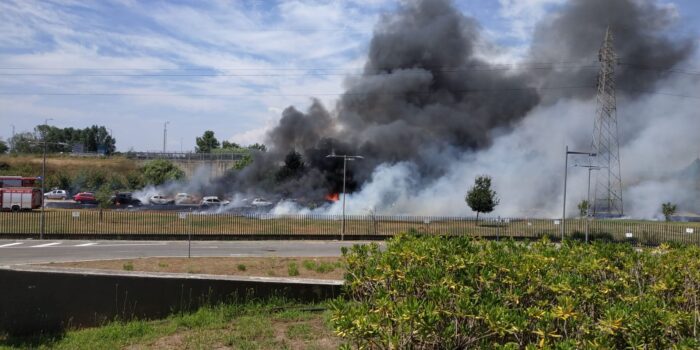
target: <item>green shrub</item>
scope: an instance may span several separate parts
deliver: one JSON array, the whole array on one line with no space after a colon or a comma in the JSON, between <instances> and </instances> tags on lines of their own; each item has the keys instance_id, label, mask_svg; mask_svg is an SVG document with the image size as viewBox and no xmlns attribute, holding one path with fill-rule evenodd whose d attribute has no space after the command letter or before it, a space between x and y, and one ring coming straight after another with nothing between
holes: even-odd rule
<instances>
[{"instance_id":1,"label":"green shrub","mask_svg":"<svg viewBox=\"0 0 700 350\"><path fill-rule=\"evenodd\" d=\"M477 241L464 237L447 237L401 235L387 243L386 249L381 250L377 244L355 246L342 252L346 260L346 298L333 300L331 322L338 335L360 348L500 348L514 349L536 347L566 349L593 348L597 349L624 348L699 348L700 344L695 336L700 314L698 299L700 284L700 248L694 246L674 249L665 244L653 250L636 251L628 244L596 242L588 245L569 240L557 246L545 240L535 243Z\"/></svg>"},{"instance_id":2,"label":"green shrub","mask_svg":"<svg viewBox=\"0 0 700 350\"><path fill-rule=\"evenodd\" d=\"M150 161L145 164L142 169L142 179L146 184L159 185L171 181L181 180L185 177L185 173L173 163L171 161L159 159Z\"/></svg>"},{"instance_id":3,"label":"green shrub","mask_svg":"<svg viewBox=\"0 0 700 350\"><path fill-rule=\"evenodd\" d=\"M245 264L238 264L237 267L238 270L241 271L246 271L246 269L247 269Z\"/></svg>"}]
</instances>

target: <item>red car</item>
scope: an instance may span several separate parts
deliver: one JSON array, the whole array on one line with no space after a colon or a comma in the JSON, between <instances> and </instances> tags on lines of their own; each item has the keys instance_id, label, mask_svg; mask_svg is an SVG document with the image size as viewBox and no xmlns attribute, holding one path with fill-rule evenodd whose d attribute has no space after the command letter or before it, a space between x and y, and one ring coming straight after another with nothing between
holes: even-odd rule
<instances>
[{"instance_id":1,"label":"red car","mask_svg":"<svg viewBox=\"0 0 700 350\"><path fill-rule=\"evenodd\" d=\"M97 202L94 193L88 192L81 192L73 196L73 200L81 204L96 204Z\"/></svg>"}]
</instances>

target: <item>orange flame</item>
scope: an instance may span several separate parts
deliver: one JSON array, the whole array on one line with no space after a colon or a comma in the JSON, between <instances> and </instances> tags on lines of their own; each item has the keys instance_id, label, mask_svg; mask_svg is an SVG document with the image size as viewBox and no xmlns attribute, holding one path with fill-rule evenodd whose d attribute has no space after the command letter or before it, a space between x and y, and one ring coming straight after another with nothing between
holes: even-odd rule
<instances>
[{"instance_id":1,"label":"orange flame","mask_svg":"<svg viewBox=\"0 0 700 350\"><path fill-rule=\"evenodd\" d=\"M339 193L330 193L325 196L325 198L326 200L335 202L339 200Z\"/></svg>"}]
</instances>

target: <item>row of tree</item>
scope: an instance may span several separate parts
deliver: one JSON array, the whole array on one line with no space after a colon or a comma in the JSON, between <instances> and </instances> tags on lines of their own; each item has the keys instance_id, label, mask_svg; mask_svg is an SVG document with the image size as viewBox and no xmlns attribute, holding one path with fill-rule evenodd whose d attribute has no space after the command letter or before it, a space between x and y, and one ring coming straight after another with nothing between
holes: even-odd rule
<instances>
[{"instance_id":1,"label":"row of tree","mask_svg":"<svg viewBox=\"0 0 700 350\"><path fill-rule=\"evenodd\" d=\"M38 153L43 151L44 140L46 143L47 152L51 153L71 151L76 145L82 146L82 152L90 153L101 152L108 154L114 154L116 141L110 134L104 126L99 126L95 125L83 129L79 129L70 127L66 128L59 128L54 126L44 125L39 125L34 128L34 132L25 132L14 135L9 141L9 145L12 145L12 151L18 153ZM4 153L8 151L8 143L0 140L0 153Z\"/></svg>"},{"instance_id":2,"label":"row of tree","mask_svg":"<svg viewBox=\"0 0 700 350\"><path fill-rule=\"evenodd\" d=\"M249 150L266 151L266 146L262 144L257 143L247 146L242 146L236 143L227 141L225 140L221 142L215 137L215 133L210 130L206 130L202 136L196 138L196 145L195 152L198 153L232 152Z\"/></svg>"}]
</instances>

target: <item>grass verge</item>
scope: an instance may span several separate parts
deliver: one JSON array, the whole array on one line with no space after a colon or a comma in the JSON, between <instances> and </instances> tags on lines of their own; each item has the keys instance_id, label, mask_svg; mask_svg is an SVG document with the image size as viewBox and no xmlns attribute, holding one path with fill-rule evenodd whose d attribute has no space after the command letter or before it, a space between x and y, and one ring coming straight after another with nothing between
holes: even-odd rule
<instances>
[{"instance_id":1,"label":"grass verge","mask_svg":"<svg viewBox=\"0 0 700 350\"><path fill-rule=\"evenodd\" d=\"M6 335L0 335L0 350L13 349L112 349L120 348L137 349L316 349L337 349L341 342L333 333L328 325L328 315L326 311L315 311L323 308L323 305L303 304L292 303L281 300L271 300L265 302L233 303L204 307L192 313L177 314L163 320L146 321L140 320L125 322L115 321L100 327L77 330L69 330L62 334L42 334L27 338L17 338Z\"/></svg>"}]
</instances>

